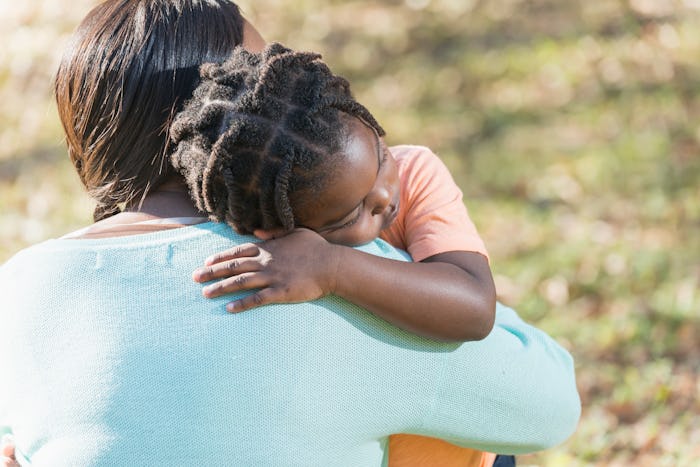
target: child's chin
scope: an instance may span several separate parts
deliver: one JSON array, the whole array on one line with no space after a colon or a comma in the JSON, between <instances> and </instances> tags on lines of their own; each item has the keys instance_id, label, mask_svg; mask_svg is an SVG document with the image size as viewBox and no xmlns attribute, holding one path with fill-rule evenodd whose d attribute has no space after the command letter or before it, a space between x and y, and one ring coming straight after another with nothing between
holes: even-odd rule
<instances>
[{"instance_id":1,"label":"child's chin","mask_svg":"<svg viewBox=\"0 0 700 467\"><path fill-rule=\"evenodd\" d=\"M367 244L379 237L380 232L375 233L377 234L371 236L367 236L366 238L356 240L351 246L359 246Z\"/></svg>"}]
</instances>

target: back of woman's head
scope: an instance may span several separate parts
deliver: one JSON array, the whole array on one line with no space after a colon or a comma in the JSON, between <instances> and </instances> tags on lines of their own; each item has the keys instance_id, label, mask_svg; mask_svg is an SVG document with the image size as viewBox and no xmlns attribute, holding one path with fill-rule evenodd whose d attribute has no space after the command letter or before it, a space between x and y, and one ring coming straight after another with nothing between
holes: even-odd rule
<instances>
[{"instance_id":1,"label":"back of woman's head","mask_svg":"<svg viewBox=\"0 0 700 467\"><path fill-rule=\"evenodd\" d=\"M236 5L226 0L108 0L93 9L78 27L71 44L64 54L55 79L55 91L59 114L66 134L69 155L90 195L96 199L95 221L120 211L118 204L140 201L148 191L163 182L172 171L167 160L168 129L172 118L186 99L190 98L199 80L198 69L202 63L224 61L243 38L243 20Z\"/></svg>"},{"instance_id":2,"label":"back of woman's head","mask_svg":"<svg viewBox=\"0 0 700 467\"><path fill-rule=\"evenodd\" d=\"M227 222L241 233L249 234L257 230L292 229L299 223L294 210L321 192L348 135L349 118L356 117L375 129L379 135L385 134L371 114L352 97L348 82L330 71L318 54L292 51L279 44L272 44L259 54L252 54L240 47L235 50L230 60L220 64L205 64L201 70L201 82L192 99L174 121L171 133L175 147L172 157L173 166L184 176L197 207L215 220Z\"/></svg>"}]
</instances>

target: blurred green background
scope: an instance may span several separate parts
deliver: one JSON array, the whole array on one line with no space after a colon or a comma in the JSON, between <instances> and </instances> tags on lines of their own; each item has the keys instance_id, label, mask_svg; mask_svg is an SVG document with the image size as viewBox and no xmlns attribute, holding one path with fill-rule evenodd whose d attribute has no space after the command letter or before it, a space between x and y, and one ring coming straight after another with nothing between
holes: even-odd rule
<instances>
[{"instance_id":1,"label":"blurred green background","mask_svg":"<svg viewBox=\"0 0 700 467\"><path fill-rule=\"evenodd\" d=\"M335 71L348 77L359 100L368 106L387 130L387 142L429 145L446 161L465 194L467 206L489 248L500 299L559 340L575 356L584 412L578 432L564 444L546 452L519 458L519 465L564 466L575 465L700 466L700 125L700 0L404 0L383 1L241 0L242 10L268 40L278 40L294 48L320 51ZM20 248L90 223L92 208L69 164L51 94L51 77L70 32L96 1L2 0L0 7L0 199L0 263Z\"/></svg>"}]
</instances>

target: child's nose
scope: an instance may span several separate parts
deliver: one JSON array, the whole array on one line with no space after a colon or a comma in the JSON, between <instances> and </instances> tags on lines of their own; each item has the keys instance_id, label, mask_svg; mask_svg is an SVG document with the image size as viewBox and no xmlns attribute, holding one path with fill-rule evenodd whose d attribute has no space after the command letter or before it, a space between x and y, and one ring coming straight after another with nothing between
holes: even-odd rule
<instances>
[{"instance_id":1,"label":"child's nose","mask_svg":"<svg viewBox=\"0 0 700 467\"><path fill-rule=\"evenodd\" d=\"M382 213L386 210L389 205L391 201L391 197L389 191L384 187L380 187L374 189L372 193L372 215L377 215Z\"/></svg>"}]
</instances>

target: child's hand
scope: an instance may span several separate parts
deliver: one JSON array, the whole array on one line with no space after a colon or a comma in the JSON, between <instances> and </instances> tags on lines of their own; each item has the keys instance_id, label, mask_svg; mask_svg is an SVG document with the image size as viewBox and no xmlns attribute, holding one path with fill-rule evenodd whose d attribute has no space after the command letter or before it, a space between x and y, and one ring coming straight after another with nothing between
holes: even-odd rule
<instances>
[{"instance_id":1,"label":"child's hand","mask_svg":"<svg viewBox=\"0 0 700 467\"><path fill-rule=\"evenodd\" d=\"M205 267L199 268L193 272L193 279L197 282L206 282L215 279L223 279L203 288L203 295L209 299L230 293L251 289L260 289L252 294L227 304L227 311L236 312L271 303L289 303L313 300L332 293L335 289L336 273L340 259L340 247L329 243L318 234L308 229L295 229L285 236L258 244L243 244L208 258L205 262Z\"/></svg>"},{"instance_id":2,"label":"child's hand","mask_svg":"<svg viewBox=\"0 0 700 467\"><path fill-rule=\"evenodd\" d=\"M3 438L0 442L0 466L5 467L20 467L15 457L15 450L14 445L8 438Z\"/></svg>"}]
</instances>

